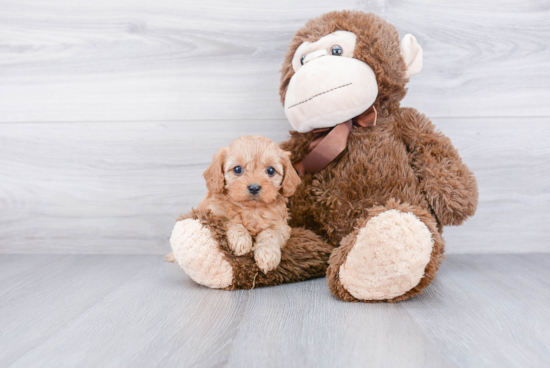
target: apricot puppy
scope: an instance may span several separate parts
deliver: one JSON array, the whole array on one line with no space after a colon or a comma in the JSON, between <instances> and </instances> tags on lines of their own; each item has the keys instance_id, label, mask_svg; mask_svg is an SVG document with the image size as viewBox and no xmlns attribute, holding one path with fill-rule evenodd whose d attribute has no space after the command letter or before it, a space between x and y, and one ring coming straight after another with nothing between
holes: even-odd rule
<instances>
[{"instance_id":1,"label":"apricot puppy","mask_svg":"<svg viewBox=\"0 0 550 368\"><path fill-rule=\"evenodd\" d=\"M290 161L290 153L282 150L272 140L259 136L245 136L235 140L230 146L221 148L204 174L209 192L197 208L201 210L209 209L216 215L227 219L227 233L228 243L235 255L243 255L254 250L254 259L261 270L266 273L276 268L281 261L281 249L289 238L291 229L288 224L287 198L293 195L300 180Z\"/></svg>"}]
</instances>

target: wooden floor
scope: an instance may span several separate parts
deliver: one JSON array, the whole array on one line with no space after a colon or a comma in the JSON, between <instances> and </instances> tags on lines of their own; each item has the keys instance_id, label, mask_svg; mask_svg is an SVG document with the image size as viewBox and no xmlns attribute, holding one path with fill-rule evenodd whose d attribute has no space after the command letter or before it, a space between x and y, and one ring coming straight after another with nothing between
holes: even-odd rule
<instances>
[{"instance_id":1,"label":"wooden floor","mask_svg":"<svg viewBox=\"0 0 550 368\"><path fill-rule=\"evenodd\" d=\"M397 304L355 304L338 301L330 294L324 279L250 291L227 292L207 289L192 282L177 265L165 262L159 255L0 255L0 367L43 367L56 366L79 367L218 367L489 367L550 367L550 254L525 255L450 255L433 285L422 296Z\"/></svg>"}]
</instances>

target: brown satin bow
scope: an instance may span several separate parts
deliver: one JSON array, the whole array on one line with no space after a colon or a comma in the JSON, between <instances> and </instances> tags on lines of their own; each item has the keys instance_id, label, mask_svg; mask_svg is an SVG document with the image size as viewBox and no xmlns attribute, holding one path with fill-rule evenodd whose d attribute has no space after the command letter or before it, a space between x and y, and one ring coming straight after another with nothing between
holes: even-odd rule
<instances>
[{"instance_id":1,"label":"brown satin bow","mask_svg":"<svg viewBox=\"0 0 550 368\"><path fill-rule=\"evenodd\" d=\"M373 105L370 108L358 116L343 123L339 124L332 128L325 128L314 130L313 132L320 135L310 143L310 153L300 162L295 162L294 167L301 176L307 173L315 173L321 171L341 153L347 147L347 140L352 128L353 124L363 127L376 126L377 112Z\"/></svg>"}]
</instances>

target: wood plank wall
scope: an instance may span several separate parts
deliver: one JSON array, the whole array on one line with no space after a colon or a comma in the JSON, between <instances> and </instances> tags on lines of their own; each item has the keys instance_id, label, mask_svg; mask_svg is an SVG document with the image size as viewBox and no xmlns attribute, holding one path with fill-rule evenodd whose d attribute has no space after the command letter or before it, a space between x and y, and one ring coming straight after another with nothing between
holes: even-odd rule
<instances>
[{"instance_id":1,"label":"wood plank wall","mask_svg":"<svg viewBox=\"0 0 550 368\"><path fill-rule=\"evenodd\" d=\"M268 1L108 0L86 1L62 0L0 0L0 253L163 253L169 251L168 239L175 217L198 203L206 191L201 175L216 150L240 135L261 134L277 141L284 140L290 127L284 116L278 94L279 70L290 39L307 20L330 10L351 9L375 12L394 24L401 34L413 33L424 48L424 70L412 79L404 104L425 112L444 133L450 137L477 176L480 188L480 203L477 215L463 226L445 229L448 253L550 252L550 3L542 1L362 1L342 0Z\"/></svg>"}]
</instances>

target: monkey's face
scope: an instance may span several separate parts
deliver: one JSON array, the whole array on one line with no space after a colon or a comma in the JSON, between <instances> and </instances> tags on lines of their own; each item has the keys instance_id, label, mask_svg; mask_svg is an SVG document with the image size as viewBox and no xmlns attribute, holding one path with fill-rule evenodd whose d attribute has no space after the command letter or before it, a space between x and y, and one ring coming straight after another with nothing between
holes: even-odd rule
<instances>
[{"instance_id":1,"label":"monkey's face","mask_svg":"<svg viewBox=\"0 0 550 368\"><path fill-rule=\"evenodd\" d=\"M373 14L343 11L329 13L307 23L305 27L296 34L295 40L310 38L317 39L313 42L304 41L296 48L294 54L288 54L284 64L280 91L284 99L284 108L286 116L295 130L304 133L320 128L333 127L363 113L375 103L378 98L385 101L393 98L397 101L405 95L404 85L409 77L419 72L422 68L422 49L413 36L408 33L399 43L398 34L394 27ZM335 22L342 22L342 28L347 27L355 32L340 30L323 35L324 30ZM314 34L319 34L318 38L310 37Z\"/></svg>"},{"instance_id":2,"label":"monkey's face","mask_svg":"<svg viewBox=\"0 0 550 368\"><path fill-rule=\"evenodd\" d=\"M304 42L297 49L292 60L292 66L295 73L291 79L287 90L284 105L285 113L293 128L300 132L306 132L319 128L332 127L359 115L370 107L375 101L378 94L378 87L375 74L369 65L353 57L356 44L356 36L353 32L337 31L323 37L315 42Z\"/></svg>"}]
</instances>

